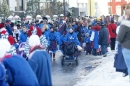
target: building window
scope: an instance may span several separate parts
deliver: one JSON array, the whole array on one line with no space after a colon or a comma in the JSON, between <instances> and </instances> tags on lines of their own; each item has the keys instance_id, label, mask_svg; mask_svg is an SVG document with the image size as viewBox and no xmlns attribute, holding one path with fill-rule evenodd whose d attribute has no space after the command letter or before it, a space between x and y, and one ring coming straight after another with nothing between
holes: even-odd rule
<instances>
[{"instance_id":1,"label":"building window","mask_svg":"<svg viewBox=\"0 0 130 86\"><path fill-rule=\"evenodd\" d=\"M112 14L112 7L110 5L108 8L108 13L111 14Z\"/></svg>"},{"instance_id":2,"label":"building window","mask_svg":"<svg viewBox=\"0 0 130 86\"><path fill-rule=\"evenodd\" d=\"M84 7L84 3L82 3L82 7Z\"/></svg>"},{"instance_id":3,"label":"building window","mask_svg":"<svg viewBox=\"0 0 130 86\"><path fill-rule=\"evenodd\" d=\"M96 1L95 4L95 9L98 9L98 5Z\"/></svg>"},{"instance_id":4,"label":"building window","mask_svg":"<svg viewBox=\"0 0 130 86\"><path fill-rule=\"evenodd\" d=\"M82 3L78 3L78 7L83 7Z\"/></svg>"},{"instance_id":5,"label":"building window","mask_svg":"<svg viewBox=\"0 0 130 86\"><path fill-rule=\"evenodd\" d=\"M85 7L87 7L87 3L85 3Z\"/></svg>"},{"instance_id":6,"label":"building window","mask_svg":"<svg viewBox=\"0 0 130 86\"><path fill-rule=\"evenodd\" d=\"M117 15L121 15L121 6L116 6L116 13Z\"/></svg>"}]
</instances>

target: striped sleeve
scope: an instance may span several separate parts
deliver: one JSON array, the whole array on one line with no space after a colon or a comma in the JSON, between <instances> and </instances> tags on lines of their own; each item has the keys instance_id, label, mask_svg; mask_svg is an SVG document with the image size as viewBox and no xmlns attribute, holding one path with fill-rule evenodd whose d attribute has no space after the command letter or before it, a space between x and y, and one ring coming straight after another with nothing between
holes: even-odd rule
<instances>
[{"instance_id":1,"label":"striped sleeve","mask_svg":"<svg viewBox=\"0 0 130 86\"><path fill-rule=\"evenodd\" d=\"M28 37L25 45L25 51L24 51L26 54L27 56L29 54L30 48L29 43L29 39Z\"/></svg>"},{"instance_id":2,"label":"striped sleeve","mask_svg":"<svg viewBox=\"0 0 130 86\"><path fill-rule=\"evenodd\" d=\"M49 47L48 46L48 41L47 41L45 36L43 34L40 38L41 45L45 48Z\"/></svg>"}]
</instances>

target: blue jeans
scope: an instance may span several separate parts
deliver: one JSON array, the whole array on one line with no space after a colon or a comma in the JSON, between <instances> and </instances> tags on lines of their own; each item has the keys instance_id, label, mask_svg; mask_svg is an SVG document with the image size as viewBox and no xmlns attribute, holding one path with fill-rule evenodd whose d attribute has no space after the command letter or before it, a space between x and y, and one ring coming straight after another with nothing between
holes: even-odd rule
<instances>
[{"instance_id":1,"label":"blue jeans","mask_svg":"<svg viewBox=\"0 0 130 86\"><path fill-rule=\"evenodd\" d=\"M122 51L126 65L128 69L128 73L130 77L130 50L125 48L122 48Z\"/></svg>"},{"instance_id":2,"label":"blue jeans","mask_svg":"<svg viewBox=\"0 0 130 86\"><path fill-rule=\"evenodd\" d=\"M106 54L107 52L107 45L101 45L101 48L102 54Z\"/></svg>"}]
</instances>

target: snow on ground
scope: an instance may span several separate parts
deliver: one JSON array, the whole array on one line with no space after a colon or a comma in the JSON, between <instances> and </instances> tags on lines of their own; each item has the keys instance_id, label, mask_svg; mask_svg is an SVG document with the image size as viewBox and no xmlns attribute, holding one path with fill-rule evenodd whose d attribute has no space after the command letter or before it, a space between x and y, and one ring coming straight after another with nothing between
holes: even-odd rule
<instances>
[{"instance_id":1,"label":"snow on ground","mask_svg":"<svg viewBox=\"0 0 130 86\"><path fill-rule=\"evenodd\" d=\"M101 65L100 65L93 71L87 76L77 83L75 86L130 86L129 77L127 76L128 77L123 77L123 74L121 73L115 72L115 68L113 66L114 58L113 60L114 55L110 56L107 57L103 58L102 57L102 61Z\"/></svg>"}]
</instances>

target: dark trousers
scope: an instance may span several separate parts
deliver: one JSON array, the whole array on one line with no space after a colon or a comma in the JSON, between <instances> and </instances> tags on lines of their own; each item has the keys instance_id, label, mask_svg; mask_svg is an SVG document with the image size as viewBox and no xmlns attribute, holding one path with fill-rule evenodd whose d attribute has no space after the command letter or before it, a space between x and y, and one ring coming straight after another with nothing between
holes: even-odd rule
<instances>
[{"instance_id":1,"label":"dark trousers","mask_svg":"<svg viewBox=\"0 0 130 86\"><path fill-rule=\"evenodd\" d=\"M115 44L116 38L111 38L111 50L115 50Z\"/></svg>"},{"instance_id":2,"label":"dark trousers","mask_svg":"<svg viewBox=\"0 0 130 86\"><path fill-rule=\"evenodd\" d=\"M101 50L103 55L107 53L107 49L108 45L101 45Z\"/></svg>"}]
</instances>

